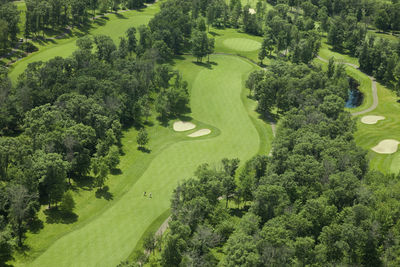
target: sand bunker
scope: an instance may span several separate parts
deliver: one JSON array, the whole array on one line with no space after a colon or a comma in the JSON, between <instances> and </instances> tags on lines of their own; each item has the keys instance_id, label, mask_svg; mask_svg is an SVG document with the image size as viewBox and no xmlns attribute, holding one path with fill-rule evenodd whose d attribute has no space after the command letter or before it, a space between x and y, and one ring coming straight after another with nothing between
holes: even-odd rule
<instances>
[{"instance_id":1,"label":"sand bunker","mask_svg":"<svg viewBox=\"0 0 400 267\"><path fill-rule=\"evenodd\" d=\"M249 14L256 14L256 11L252 8L249 9Z\"/></svg>"},{"instance_id":2,"label":"sand bunker","mask_svg":"<svg viewBox=\"0 0 400 267\"><path fill-rule=\"evenodd\" d=\"M371 115L369 116L365 116L361 118L361 122L365 124L376 124L379 120L383 120L386 118L383 116L379 116Z\"/></svg>"},{"instance_id":3,"label":"sand bunker","mask_svg":"<svg viewBox=\"0 0 400 267\"><path fill-rule=\"evenodd\" d=\"M193 133L188 135L190 137L198 137L210 134L211 132L211 130L209 129L201 129Z\"/></svg>"},{"instance_id":4,"label":"sand bunker","mask_svg":"<svg viewBox=\"0 0 400 267\"><path fill-rule=\"evenodd\" d=\"M378 145L372 148L373 151L380 154L392 154L396 152L400 143L399 141L391 139L387 139L382 141L378 144Z\"/></svg>"},{"instance_id":5,"label":"sand bunker","mask_svg":"<svg viewBox=\"0 0 400 267\"><path fill-rule=\"evenodd\" d=\"M190 122L189 122L178 121L174 123L173 126L174 131L178 131L179 132L191 130L195 128L196 126L196 125Z\"/></svg>"}]
</instances>

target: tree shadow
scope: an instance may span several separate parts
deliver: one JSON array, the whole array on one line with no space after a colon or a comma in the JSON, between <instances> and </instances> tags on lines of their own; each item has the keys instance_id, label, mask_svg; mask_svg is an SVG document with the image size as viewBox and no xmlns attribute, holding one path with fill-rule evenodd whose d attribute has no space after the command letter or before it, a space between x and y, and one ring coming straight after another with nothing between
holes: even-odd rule
<instances>
[{"instance_id":1,"label":"tree shadow","mask_svg":"<svg viewBox=\"0 0 400 267\"><path fill-rule=\"evenodd\" d=\"M43 221L37 218L33 218L28 224L28 227L29 231L35 234L37 234L40 230L44 228L44 226Z\"/></svg>"},{"instance_id":2,"label":"tree shadow","mask_svg":"<svg viewBox=\"0 0 400 267\"><path fill-rule=\"evenodd\" d=\"M121 175L123 173L121 169L117 168L112 169L110 172L112 175Z\"/></svg>"},{"instance_id":3,"label":"tree shadow","mask_svg":"<svg viewBox=\"0 0 400 267\"><path fill-rule=\"evenodd\" d=\"M182 114L180 115L178 115L177 118L182 121L186 121L186 122L188 121L192 121L193 119L192 117Z\"/></svg>"},{"instance_id":4,"label":"tree shadow","mask_svg":"<svg viewBox=\"0 0 400 267\"><path fill-rule=\"evenodd\" d=\"M91 191L94 186L95 180L93 177L89 176L85 176L75 179L74 180L77 186L82 189L89 191L90 189Z\"/></svg>"},{"instance_id":5,"label":"tree shadow","mask_svg":"<svg viewBox=\"0 0 400 267\"><path fill-rule=\"evenodd\" d=\"M73 223L77 221L79 216L73 212L67 212L59 210L57 207L53 207L44 211L44 213L46 216L46 223L52 224L59 223L65 224L69 224Z\"/></svg>"},{"instance_id":6,"label":"tree shadow","mask_svg":"<svg viewBox=\"0 0 400 267\"><path fill-rule=\"evenodd\" d=\"M107 186L103 186L105 187L99 188L97 189L95 193L96 198L105 198L103 199L110 201L108 200L113 200L113 195L110 191L109 193L109 187Z\"/></svg>"},{"instance_id":7,"label":"tree shadow","mask_svg":"<svg viewBox=\"0 0 400 267\"><path fill-rule=\"evenodd\" d=\"M221 34L211 31L207 32L213 36L221 36Z\"/></svg>"},{"instance_id":8,"label":"tree shadow","mask_svg":"<svg viewBox=\"0 0 400 267\"><path fill-rule=\"evenodd\" d=\"M118 19L129 19L127 17L120 13L117 13L115 14Z\"/></svg>"},{"instance_id":9,"label":"tree shadow","mask_svg":"<svg viewBox=\"0 0 400 267\"><path fill-rule=\"evenodd\" d=\"M193 61L191 62L198 66L207 68L208 69L212 70L212 65L214 64L202 62Z\"/></svg>"},{"instance_id":10,"label":"tree shadow","mask_svg":"<svg viewBox=\"0 0 400 267\"><path fill-rule=\"evenodd\" d=\"M154 126L154 123L153 122L148 120L149 121L145 121L143 124L150 127Z\"/></svg>"},{"instance_id":11,"label":"tree shadow","mask_svg":"<svg viewBox=\"0 0 400 267\"><path fill-rule=\"evenodd\" d=\"M142 152L145 153L149 154L150 152L151 154L151 150L145 147L138 147L137 149Z\"/></svg>"}]
</instances>

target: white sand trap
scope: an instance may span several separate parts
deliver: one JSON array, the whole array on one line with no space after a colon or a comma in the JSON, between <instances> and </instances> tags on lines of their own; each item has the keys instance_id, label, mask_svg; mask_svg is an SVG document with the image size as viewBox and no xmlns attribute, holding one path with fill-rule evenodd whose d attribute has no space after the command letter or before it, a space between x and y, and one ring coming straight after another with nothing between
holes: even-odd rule
<instances>
[{"instance_id":1,"label":"white sand trap","mask_svg":"<svg viewBox=\"0 0 400 267\"><path fill-rule=\"evenodd\" d=\"M361 118L361 122L365 124L376 124L379 120L383 120L386 118L383 116L368 115L370 116L365 116Z\"/></svg>"},{"instance_id":2,"label":"white sand trap","mask_svg":"<svg viewBox=\"0 0 400 267\"><path fill-rule=\"evenodd\" d=\"M211 132L211 130L209 129L201 129L193 133L188 135L190 137L198 137L210 134Z\"/></svg>"},{"instance_id":3,"label":"white sand trap","mask_svg":"<svg viewBox=\"0 0 400 267\"><path fill-rule=\"evenodd\" d=\"M252 8L249 9L249 14L256 14L256 11Z\"/></svg>"},{"instance_id":4,"label":"white sand trap","mask_svg":"<svg viewBox=\"0 0 400 267\"><path fill-rule=\"evenodd\" d=\"M189 122L178 121L174 123L173 126L174 131L178 131L179 132L191 130L195 128L196 126L196 125L190 122Z\"/></svg>"},{"instance_id":5,"label":"white sand trap","mask_svg":"<svg viewBox=\"0 0 400 267\"><path fill-rule=\"evenodd\" d=\"M378 145L372 148L373 151L380 154L392 154L396 152L400 143L399 141L391 139L387 139L382 141L378 144Z\"/></svg>"}]
</instances>

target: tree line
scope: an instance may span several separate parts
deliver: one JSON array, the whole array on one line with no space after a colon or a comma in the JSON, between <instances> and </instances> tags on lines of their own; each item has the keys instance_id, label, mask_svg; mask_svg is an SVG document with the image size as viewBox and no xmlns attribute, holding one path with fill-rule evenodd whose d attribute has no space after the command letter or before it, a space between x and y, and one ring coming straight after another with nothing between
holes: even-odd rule
<instances>
[{"instance_id":1,"label":"tree line","mask_svg":"<svg viewBox=\"0 0 400 267\"><path fill-rule=\"evenodd\" d=\"M162 52L156 42L150 44L147 35L149 28L142 26L137 29L129 28L117 46L110 37L103 35L91 37L87 36L77 40L77 50L68 58L55 57L47 62L36 62L29 64L27 68L20 76L16 85L12 85L5 70L1 73L0 126L0 265L10 259L13 249L23 245L25 233L33 227L38 220L37 213L42 205L47 205L50 212L60 212L70 216L75 203L69 191L72 184L79 186L79 182L87 181L89 189L98 188L96 194L106 189L105 184L108 174L117 169L122 149L121 145L122 129L134 125L141 128L155 110L159 120L165 121L187 110L188 98L187 84L178 72L173 70L166 62ZM138 136L138 145L142 150L148 141L148 134L142 129ZM136 40L136 31L140 33Z\"/></svg>"}]
</instances>

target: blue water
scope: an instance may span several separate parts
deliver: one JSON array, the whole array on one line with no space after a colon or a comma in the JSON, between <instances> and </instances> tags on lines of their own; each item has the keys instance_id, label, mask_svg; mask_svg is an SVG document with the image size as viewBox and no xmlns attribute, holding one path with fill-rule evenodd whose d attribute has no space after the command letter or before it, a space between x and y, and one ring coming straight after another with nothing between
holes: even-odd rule
<instances>
[{"instance_id":1,"label":"blue water","mask_svg":"<svg viewBox=\"0 0 400 267\"><path fill-rule=\"evenodd\" d=\"M345 105L346 108L355 108L361 105L363 100L363 94L357 89L350 89L349 92L348 99Z\"/></svg>"}]
</instances>

